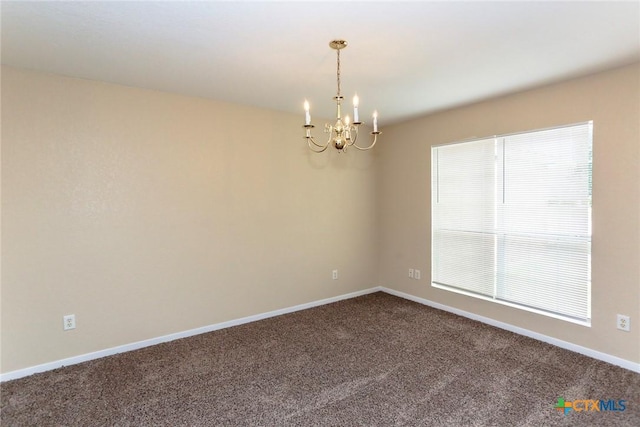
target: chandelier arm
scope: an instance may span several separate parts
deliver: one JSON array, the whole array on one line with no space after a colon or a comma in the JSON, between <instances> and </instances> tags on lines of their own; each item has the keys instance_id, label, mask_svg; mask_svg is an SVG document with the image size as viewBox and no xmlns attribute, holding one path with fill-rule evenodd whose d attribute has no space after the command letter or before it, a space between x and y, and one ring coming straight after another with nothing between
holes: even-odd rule
<instances>
[{"instance_id":1,"label":"chandelier arm","mask_svg":"<svg viewBox=\"0 0 640 427\"><path fill-rule=\"evenodd\" d=\"M316 143L313 137L307 137L307 140L317 147L320 148L324 148L329 145L329 142L328 142L324 145L323 145Z\"/></svg>"},{"instance_id":2,"label":"chandelier arm","mask_svg":"<svg viewBox=\"0 0 640 427\"><path fill-rule=\"evenodd\" d=\"M358 136L358 126L356 125L352 125L350 129L350 137L351 135L350 142L346 145L350 146L352 146L356 143Z\"/></svg>"},{"instance_id":3,"label":"chandelier arm","mask_svg":"<svg viewBox=\"0 0 640 427\"><path fill-rule=\"evenodd\" d=\"M333 128L329 125L325 130L329 135L327 142L323 145L316 143L314 138L312 137L310 133L310 129L306 137L308 141L310 141L314 145L319 148L323 148L322 152L327 147L328 147L332 139L332 134Z\"/></svg>"},{"instance_id":4,"label":"chandelier arm","mask_svg":"<svg viewBox=\"0 0 640 427\"><path fill-rule=\"evenodd\" d=\"M308 137L307 139L308 145L311 150L316 153L321 153L325 151L329 146L329 143L323 146L318 144L314 141L312 137ZM314 148L314 144L316 147L320 147L320 149L318 149Z\"/></svg>"},{"instance_id":5,"label":"chandelier arm","mask_svg":"<svg viewBox=\"0 0 640 427\"><path fill-rule=\"evenodd\" d=\"M361 147L357 145L354 143L352 146L359 150L364 151L368 150L374 147L377 141L377 136L382 132L374 132L370 133L373 135L373 140L371 144L367 147Z\"/></svg>"},{"instance_id":6,"label":"chandelier arm","mask_svg":"<svg viewBox=\"0 0 640 427\"><path fill-rule=\"evenodd\" d=\"M325 132L329 133L329 137L326 143L323 145L317 143L311 134L311 131L314 126L310 124L302 126L305 128L305 137L307 141L309 148L313 151L317 153L321 153L327 149L332 139L332 131L333 129L331 125L325 124ZM313 146L317 147L318 149L314 148Z\"/></svg>"}]
</instances>

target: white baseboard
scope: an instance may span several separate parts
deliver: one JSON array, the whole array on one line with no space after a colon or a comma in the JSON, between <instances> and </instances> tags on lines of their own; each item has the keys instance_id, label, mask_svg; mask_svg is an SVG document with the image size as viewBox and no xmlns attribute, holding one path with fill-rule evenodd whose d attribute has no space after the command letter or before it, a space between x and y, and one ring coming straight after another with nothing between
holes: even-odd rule
<instances>
[{"instance_id":1,"label":"white baseboard","mask_svg":"<svg viewBox=\"0 0 640 427\"><path fill-rule=\"evenodd\" d=\"M438 303L409 294L384 287L379 287L380 291L412 301L438 309L449 312L496 327L541 341L554 345L561 348L585 355L635 372L640 373L640 364L585 347L551 337L489 318L461 310Z\"/></svg>"},{"instance_id":2,"label":"white baseboard","mask_svg":"<svg viewBox=\"0 0 640 427\"><path fill-rule=\"evenodd\" d=\"M198 328L154 338L123 345L81 355L63 359L5 373L0 375L0 382L16 379L39 373L96 359L147 347L158 344L218 330L248 323L315 307L380 291L380 287L367 289L337 296L268 312L232 320Z\"/></svg>"},{"instance_id":3,"label":"white baseboard","mask_svg":"<svg viewBox=\"0 0 640 427\"><path fill-rule=\"evenodd\" d=\"M461 310L385 287L379 286L372 288L281 309L219 323L207 326L123 345L26 368L0 374L0 383L55 369L134 350L158 344L252 322L315 307L380 291L425 305L462 316L541 341L600 360L640 373L640 364L554 338L492 319Z\"/></svg>"}]
</instances>

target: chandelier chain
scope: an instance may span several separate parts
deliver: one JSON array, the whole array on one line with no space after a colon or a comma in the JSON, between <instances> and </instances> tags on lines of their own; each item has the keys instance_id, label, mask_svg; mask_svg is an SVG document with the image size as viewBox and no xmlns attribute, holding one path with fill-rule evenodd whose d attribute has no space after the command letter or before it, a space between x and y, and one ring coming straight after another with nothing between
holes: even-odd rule
<instances>
[{"instance_id":1,"label":"chandelier chain","mask_svg":"<svg viewBox=\"0 0 640 427\"><path fill-rule=\"evenodd\" d=\"M340 72L340 49L338 49L336 50L337 54L337 96L340 97L341 95L341 91Z\"/></svg>"}]
</instances>

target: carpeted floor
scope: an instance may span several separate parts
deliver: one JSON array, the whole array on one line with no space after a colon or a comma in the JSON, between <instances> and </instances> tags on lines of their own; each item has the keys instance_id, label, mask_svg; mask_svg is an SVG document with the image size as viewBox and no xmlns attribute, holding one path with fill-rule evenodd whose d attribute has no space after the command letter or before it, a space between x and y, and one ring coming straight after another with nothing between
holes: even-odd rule
<instances>
[{"instance_id":1,"label":"carpeted floor","mask_svg":"<svg viewBox=\"0 0 640 427\"><path fill-rule=\"evenodd\" d=\"M144 426L148 425L189 426L544 426L553 425L640 426L640 374L483 324L382 293L377 293L357 298L84 363L1 384L1 426ZM625 411L570 411L567 415L553 408L560 397L568 401L588 399L626 400Z\"/></svg>"}]
</instances>

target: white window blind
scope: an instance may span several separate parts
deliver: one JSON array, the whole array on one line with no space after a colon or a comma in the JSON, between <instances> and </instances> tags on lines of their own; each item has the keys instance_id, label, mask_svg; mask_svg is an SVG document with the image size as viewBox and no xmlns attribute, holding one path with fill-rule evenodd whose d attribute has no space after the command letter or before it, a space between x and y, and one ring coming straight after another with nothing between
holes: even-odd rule
<instances>
[{"instance_id":1,"label":"white window blind","mask_svg":"<svg viewBox=\"0 0 640 427\"><path fill-rule=\"evenodd\" d=\"M590 320L590 291L592 122L581 124L434 147L432 151L432 282L434 286L588 324Z\"/></svg>"}]
</instances>

